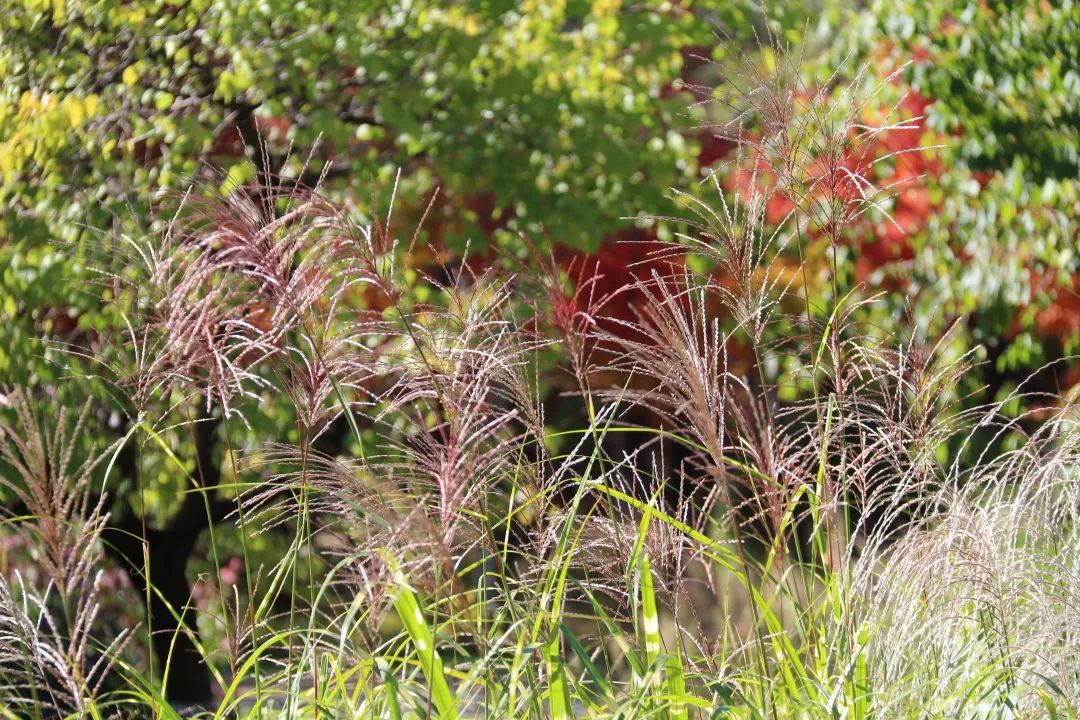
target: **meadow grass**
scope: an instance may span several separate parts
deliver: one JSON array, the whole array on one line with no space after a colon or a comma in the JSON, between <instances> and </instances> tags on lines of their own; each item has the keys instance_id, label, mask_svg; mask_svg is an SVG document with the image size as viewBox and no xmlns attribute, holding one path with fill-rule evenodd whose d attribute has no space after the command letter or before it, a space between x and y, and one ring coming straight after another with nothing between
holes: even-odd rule
<instances>
[{"instance_id":1,"label":"meadow grass","mask_svg":"<svg viewBox=\"0 0 1080 720\"><path fill-rule=\"evenodd\" d=\"M93 406L46 421L37 390L5 389L0 480L25 510L3 521L25 539L35 570L0 576L0 715L7 717L420 718L1069 718L1080 705L1080 540L1075 409L1065 398L1035 427L1002 410L1013 399L963 412L953 409L970 356L953 354L948 336L928 339L865 327L859 310L876 299L841 294L835 281L816 297L803 251L810 233L825 237L834 264L845 226L864 212L888 213L888 196L840 159L911 119L865 126L854 81L847 99L761 86L739 99L745 112L719 131L738 142L752 180L734 193L713 177L710 195L673 197L688 215L639 281L605 297L529 242L523 271L448 269L445 278L419 278L402 264L421 235L399 238L391 215L359 221L319 192L271 177L224 194L193 189L159 238L129 241L135 272L114 277L134 289L116 360L103 361L124 398L128 432L93 455L80 452ZM185 495L208 520L209 601L173 604L153 581L145 505L142 524L126 532L140 547L143 624L115 631L101 613L111 502L103 489L151 455L188 484ZM176 653L190 646L212 671L213 701L195 708L166 697ZM238 446L262 427L247 417L272 396L288 400L292 433ZM221 466L213 483L179 440L213 432ZM230 584L222 581L225 527L239 543L244 577ZM779 225L765 223L767 202L781 193L794 208ZM271 537L275 557L261 564L251 548ZM166 612L173 615L167 642L151 642ZM334 453L320 442L344 426ZM746 116L758 118L759 134L746 132ZM578 423L553 422L569 407Z\"/></svg>"}]
</instances>

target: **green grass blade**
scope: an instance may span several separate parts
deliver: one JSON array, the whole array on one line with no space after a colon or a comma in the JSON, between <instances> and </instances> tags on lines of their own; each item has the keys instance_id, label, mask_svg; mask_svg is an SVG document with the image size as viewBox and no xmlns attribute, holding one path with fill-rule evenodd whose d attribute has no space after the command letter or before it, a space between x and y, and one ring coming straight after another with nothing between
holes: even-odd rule
<instances>
[{"instance_id":1,"label":"green grass blade","mask_svg":"<svg viewBox=\"0 0 1080 720\"><path fill-rule=\"evenodd\" d=\"M403 575L395 569L397 584L393 596L393 605L409 636L420 661L422 670L427 680L432 699L440 717L449 720L459 717L456 699L450 689L444 670L442 660L435 648L432 634L424 618L415 594L407 584Z\"/></svg>"}]
</instances>

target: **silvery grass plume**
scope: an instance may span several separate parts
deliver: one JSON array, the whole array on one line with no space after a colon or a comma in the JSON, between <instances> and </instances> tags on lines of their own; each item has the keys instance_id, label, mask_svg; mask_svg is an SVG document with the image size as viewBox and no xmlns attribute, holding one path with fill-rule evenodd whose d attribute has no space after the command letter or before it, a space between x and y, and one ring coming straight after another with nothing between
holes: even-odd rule
<instances>
[{"instance_id":1,"label":"silvery grass plume","mask_svg":"<svg viewBox=\"0 0 1080 720\"><path fill-rule=\"evenodd\" d=\"M196 184L175 201L176 209L164 232L149 240L124 238L125 251L140 272L134 279L122 271L103 271L117 286L129 288L136 301L136 316L127 329L134 356L122 379L140 410L173 393L221 407L227 415L241 412L241 398L256 399L260 390L283 385L297 390L304 422L317 431L337 415L329 401L332 375L349 388L359 387L370 375L370 349L357 343L387 328L379 325L379 313L360 311L349 298L368 292L384 305L397 299L392 264L385 259L395 251L386 226L378 222L360 223L314 188L305 188L286 178L262 175L241 187L220 188L212 184ZM331 323L347 305L353 324Z\"/></svg>"},{"instance_id":2,"label":"silvery grass plume","mask_svg":"<svg viewBox=\"0 0 1080 720\"><path fill-rule=\"evenodd\" d=\"M525 372L532 355L546 343L521 335L519 320L510 315L511 289L509 282L478 278L471 287L453 289L447 310L408 318L412 327L405 374L389 396L385 413L403 413L413 416L415 430L400 449L407 463L396 471L418 495L437 498L439 524L444 528L444 541L451 542L457 525L467 520L464 510L475 508L485 492L516 467L521 446L526 439L541 440L536 434L542 427L542 415Z\"/></svg>"},{"instance_id":3,"label":"silvery grass plume","mask_svg":"<svg viewBox=\"0 0 1080 720\"><path fill-rule=\"evenodd\" d=\"M792 246L795 235L789 226L789 220L799 221L791 213L773 228L766 223L766 208L779 192L775 186L764 189L759 187L758 170L754 168L745 187L738 188L738 193L729 199L716 174L709 176L715 195L713 202L684 193L675 192L672 199L689 211L689 216L676 219L688 227L688 231L675 233L665 249L653 252L657 256L687 252L711 264L715 278L707 290L716 297L710 299L712 308L726 310L735 326L756 344L761 343L767 329L779 310L779 303L785 300L803 266L802 258L795 270L785 270L782 260L784 252Z\"/></svg>"},{"instance_id":4,"label":"silvery grass plume","mask_svg":"<svg viewBox=\"0 0 1080 720\"><path fill-rule=\"evenodd\" d=\"M834 247L841 243L848 228L865 213L874 211L895 225L889 210L890 201L906 184L917 182L922 176L906 177L882 187L876 182L875 173L904 154L922 152L926 147L906 148L881 154L875 144L888 133L916 129L923 117L901 118L905 94L881 112L872 112L888 87L905 74L907 63L870 86L871 65L862 65L844 82L841 63L825 81L810 85L801 73L799 59L784 51L778 54L775 71L765 76L760 68L741 62L742 73L728 76L729 87L707 102L723 109L728 119L706 126L719 137L740 148L740 164L747 164L743 179L752 188L760 182L768 183L794 206L789 214L805 229L823 233ZM732 78L746 78L743 86Z\"/></svg>"},{"instance_id":5,"label":"silvery grass plume","mask_svg":"<svg viewBox=\"0 0 1080 720\"><path fill-rule=\"evenodd\" d=\"M652 380L653 389L635 394L633 400L658 411L698 446L702 469L717 490L705 507L718 503L764 523L767 544L805 518L793 504L812 496L820 512L814 524L829 524L831 564L845 554L849 502L859 505L856 525L872 507L891 507L892 498L934 489L932 457L958 425L943 408L970 358L962 358L947 368L937 367L938 347L919 357L920 343L913 341L895 353L861 340L883 335L856 326L859 307L873 301L840 297L836 282L838 252L850 228L867 211L889 218L889 201L898 188L875 183L876 167L916 148L882 155L877 143L886 134L913 129L921 118L900 118L901 100L882 112L869 112L903 68L867 89L868 66L861 67L842 85L840 69L819 86L808 86L799 73L797 59L781 52L777 71L765 78L757 68L744 67L745 87L734 83L709 102L727 117L708 128L738 148L733 186L727 186L713 173L714 199L676 192L673 199L691 215L658 255L689 253L710 269L701 276L686 270L666 278L656 274L642 291L649 299L620 333L608 333L604 340L623 351L614 366ZM831 300L818 276L828 263L811 264L806 254L809 237L823 237L831 253ZM812 400L783 404L777 399L784 381L813 386ZM768 217L773 206L790 208L782 218ZM910 464L923 470L918 480L907 470ZM739 349L753 356L749 362L738 360Z\"/></svg>"},{"instance_id":6,"label":"silvery grass plume","mask_svg":"<svg viewBox=\"0 0 1080 720\"><path fill-rule=\"evenodd\" d=\"M544 527L546 531L538 537L537 557L549 557L566 525L578 539L572 550L574 572L580 574L577 587L567 595L585 608L601 602L612 620L629 632L624 642L642 652L646 651L630 625L639 612L641 560L647 557L659 613L663 613L671 647L698 657L709 657L710 637L702 614L701 597L716 597L715 568L708 558L708 549L700 540L708 530L709 519L700 512L699 499L688 493L668 497L664 490L665 479L660 470L660 461L653 452L651 473L639 468L635 458L629 456L609 470L600 481L628 499L607 496L594 511L579 515L561 511L551 512ZM575 631L601 648L613 639L599 627L584 621Z\"/></svg>"},{"instance_id":7,"label":"silvery grass plume","mask_svg":"<svg viewBox=\"0 0 1080 720\"><path fill-rule=\"evenodd\" d=\"M853 323L851 337L838 339L836 332L827 338L821 362L830 393L817 411L827 415L829 430L819 442L825 444L828 461L821 479L828 485L826 495L835 502L844 501L846 505L835 510L849 514L848 534L855 540L875 532L880 542L891 532L902 532L909 520L933 505L933 499L946 484L950 468L941 463L941 452L986 416L987 408L978 406L964 411L953 410L961 399L958 388L973 366L975 350L956 354L949 349L954 329L931 342L914 335L906 340L890 337L874 341L872 331L863 332L859 323ZM858 547L849 543L848 555Z\"/></svg>"},{"instance_id":8,"label":"silvery grass plume","mask_svg":"<svg viewBox=\"0 0 1080 720\"><path fill-rule=\"evenodd\" d=\"M776 405L769 387L734 370L729 355L731 344L737 341L739 328L724 329L714 308L728 293L715 281L686 271L679 275L638 284L646 303L636 309L637 321L616 321L621 332L603 332L603 341L620 351L611 367L647 380L647 387L624 393L631 401L651 409L689 449L700 478L695 484L706 493L696 499L701 513L709 515L720 506L737 525L761 520L775 533L799 484L806 482L816 460L813 444L789 430L802 427L795 421L786 429L777 422Z\"/></svg>"},{"instance_id":9,"label":"silvery grass plume","mask_svg":"<svg viewBox=\"0 0 1080 720\"><path fill-rule=\"evenodd\" d=\"M305 638L341 664L369 662L371 652L383 652L379 626L388 602L397 597L404 576L412 589L434 599L436 618L445 613L468 620L476 614L468 580L493 562L495 526L507 495L516 487L539 484L544 418L529 369L546 342L525 330L512 302L514 279L486 273L474 276L464 269L449 285L435 285L443 304L394 306L389 314L392 331L377 329L378 354L364 336L371 326L361 320L348 330L358 341L340 347L341 355L367 353L370 372L359 398L347 404L347 411L374 436L359 439L360 458L348 459L321 454L302 439L298 446L274 445L252 451L246 468L264 472L265 483L243 495L243 513L267 530L297 517L311 517L305 541L333 567L326 580L324 602L309 611L325 627L343 627L342 635L320 634ZM342 311L334 321L349 327L349 314ZM291 387L290 398L305 391L304 387ZM304 327L295 334L304 339Z\"/></svg>"},{"instance_id":10,"label":"silvery grass plume","mask_svg":"<svg viewBox=\"0 0 1080 720\"><path fill-rule=\"evenodd\" d=\"M470 524L470 514L478 510L486 493L516 467L521 445L543 429L542 414L525 371L532 355L546 343L519 331L519 321L510 314L511 283L483 275L444 290L450 304L445 308L426 307L398 315L399 326L391 332L380 325L367 337L368 326L353 327L357 340L337 350L346 358L351 351L358 357L373 355L364 339L394 337L394 343L383 343L375 360L354 362L368 373L362 400L351 405L350 411L360 414L365 424L381 431L382 450L364 458L360 466L351 471L331 459L311 456L304 472L299 457L292 458L291 470L275 473L268 488L251 492L246 501L250 508L271 517L289 517L281 503L302 482L325 494L318 507L321 511L353 513L373 502L395 518L403 508L394 509L404 492L410 499L411 510L422 509L438 535L432 539L449 548L458 541L457 532ZM289 460L289 449L275 445L259 459L262 464L273 465ZM290 397L308 392L303 405L315 405L310 386L289 385ZM368 489L347 480L350 473L380 479Z\"/></svg>"},{"instance_id":11,"label":"silvery grass plume","mask_svg":"<svg viewBox=\"0 0 1080 720\"><path fill-rule=\"evenodd\" d=\"M597 321L603 317L605 307L617 299L623 288L604 293L598 287L603 279L599 263L580 257L573 257L564 267L556 260L554 248L543 251L524 233L518 235L528 250L528 264L521 268L515 282L516 289L529 300L536 318L533 322L538 333L549 338L568 356L570 374L583 394L589 394L590 375L596 369Z\"/></svg>"},{"instance_id":12,"label":"silvery grass plume","mask_svg":"<svg viewBox=\"0 0 1080 720\"><path fill-rule=\"evenodd\" d=\"M9 421L0 415L0 461L7 466L0 475L0 484L24 506L27 517L13 519L31 548L37 571L31 575L0 575L0 708L6 707L28 718L49 714L86 716L95 705L96 696L131 633L122 631L114 637L104 637L97 619L100 607L98 585L101 558L100 537L108 519L104 497L94 499L93 472L109 455L108 451L79 460L79 443L89 405L75 419L63 408L53 428L46 427L39 418L33 395L17 388L0 395L14 419Z\"/></svg>"},{"instance_id":13,"label":"silvery grass plume","mask_svg":"<svg viewBox=\"0 0 1080 720\"><path fill-rule=\"evenodd\" d=\"M1004 717L1073 717L1080 709L1080 481L1080 438L1075 405L1067 404L1018 447L992 460L982 458L969 473L955 473L902 535L871 537L854 575L852 607L872 635L866 651L875 707L883 716L971 718ZM989 412L975 427L988 428L997 419ZM998 434L1016 430L1014 423L998 426Z\"/></svg>"}]
</instances>

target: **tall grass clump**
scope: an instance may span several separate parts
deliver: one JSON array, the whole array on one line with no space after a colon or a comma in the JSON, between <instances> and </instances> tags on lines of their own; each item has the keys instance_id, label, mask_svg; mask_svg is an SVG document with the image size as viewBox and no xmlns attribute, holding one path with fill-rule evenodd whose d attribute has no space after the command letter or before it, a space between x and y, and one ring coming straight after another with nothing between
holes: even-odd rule
<instances>
[{"instance_id":1,"label":"tall grass clump","mask_svg":"<svg viewBox=\"0 0 1080 720\"><path fill-rule=\"evenodd\" d=\"M16 571L0 575L0 695L5 713L11 717L101 717L97 699L105 678L131 636L123 629L104 639L99 632L101 557L100 536L108 520L103 499L93 499L92 472L108 455L77 458L77 441L87 421L88 405L74 418L64 410L49 428L40 416L29 393L16 389L0 396L13 421L0 420L0 457L16 477L0 476L0 483L25 507L28 514L4 519L15 526L32 550L33 565L29 574Z\"/></svg>"},{"instance_id":2,"label":"tall grass clump","mask_svg":"<svg viewBox=\"0 0 1080 720\"><path fill-rule=\"evenodd\" d=\"M735 110L715 130L739 147L734 187L709 177L702 194L674 194L676 234L650 256L634 284L602 296L588 264L566 266L524 238L527 254L481 270L464 261L426 272L412 265L423 226L399 236L391 210L365 219L286 178L262 176L242 187L194 186L153 240L124 240L127 261L106 275L124 312L123 332L74 354L95 357L129 430L100 456L73 442L66 415L49 431L34 408L46 392L6 390L2 481L25 509L4 522L25 532L36 576L6 573L0 581L0 711L12 717L335 717L971 718L1076 717L1078 704L1077 436L1073 406L1063 401L1050 421L1036 426L1008 419L1001 404L960 412L957 387L973 360L950 340L872 328L864 311L877 298L841 290L837 270L854 221L867 212L887 218L891 189L874 185L874 138L913 126L909 117L868 124L862 77L812 90L789 84L762 83L724 99ZM140 492L153 462L184 479L184 517L206 518L210 570L197 578L203 597L172 602L153 581L154 518L140 498L141 522L125 531L139 549L131 570L145 624L116 634L98 613L96 579L110 540L107 489L121 473ZM194 652L212 670L213 696L181 709L168 680L180 652ZM220 556L230 546L242 559L242 578L226 583ZM282 406L287 427L270 434L264 408ZM766 210L779 199L791 209L777 223Z\"/></svg>"},{"instance_id":3,"label":"tall grass clump","mask_svg":"<svg viewBox=\"0 0 1080 720\"><path fill-rule=\"evenodd\" d=\"M876 631L867 653L870 666L879 669L874 681L882 697L882 710L899 717L927 713L943 717L1074 717L1078 701L1077 612L1078 591L1077 456L1076 409L1070 405L1042 426L1025 444L950 478L935 496L934 509L887 551L878 547L858 569L857 583L865 599L865 622Z\"/></svg>"}]
</instances>

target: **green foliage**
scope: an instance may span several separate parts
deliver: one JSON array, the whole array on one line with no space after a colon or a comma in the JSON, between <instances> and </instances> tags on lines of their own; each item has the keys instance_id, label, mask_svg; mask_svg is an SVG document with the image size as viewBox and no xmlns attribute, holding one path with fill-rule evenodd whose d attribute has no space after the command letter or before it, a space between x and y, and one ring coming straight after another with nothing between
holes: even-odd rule
<instances>
[{"instance_id":1,"label":"green foliage","mask_svg":"<svg viewBox=\"0 0 1080 720\"><path fill-rule=\"evenodd\" d=\"M960 320L969 347L986 346L989 365L971 381L970 391L985 383L997 387L1005 376L1017 381L1047 362L1075 353L1076 281L1080 263L1076 250L1080 189L1077 180L1080 156L1080 118L1075 98L1080 90L1080 62L1071 50L1080 44L1080 8L1073 2L977 2L940 0L932 2L876 2L841 14L840 28L853 28L841 36L819 78L843 59L855 64L870 63L869 84L910 62L898 81L885 87L885 102L916 98L911 114L925 114L922 146L934 146L917 182L919 214L897 217L907 231L912 256L881 268L869 281L899 284L887 324L910 312L920 325L938 330ZM896 211L906 190L899 185L897 201L885 207Z\"/></svg>"},{"instance_id":2,"label":"green foliage","mask_svg":"<svg viewBox=\"0 0 1080 720\"><path fill-rule=\"evenodd\" d=\"M1034 182L1041 183L1044 179L1075 180L1080 173L1080 106L1075 100L1080 91L1080 60L1074 50L1080 40L1080 6L1071 1L1027 0L1023 2L946 2L892 3L876 5L872 11L882 34L916 57L926 58L913 66L910 81L926 96L939 99L931 125L938 131L961 134L956 153L973 171L1004 170L1016 165Z\"/></svg>"},{"instance_id":3,"label":"green foliage","mask_svg":"<svg viewBox=\"0 0 1080 720\"><path fill-rule=\"evenodd\" d=\"M10 224L16 213L55 237L74 232L73 221L101 229L113 215L146 213L155 187L181 187L208 159L226 162L238 152L229 130L236 127L250 145L261 127L276 161L288 142L294 145L293 161L277 163L285 173L296 173L321 137L311 171L333 159L335 172L352 179L388 178L398 166L423 189L435 176L453 198L493 193L495 210L516 215L524 225L543 222L553 236L573 246L592 246L625 215L636 214L667 187L694 173L693 147L680 133L687 97L664 92L679 76L685 47L707 43L718 27L747 28L747 12L734 3L621 7L619 2L536 3L486 2L467 8L457 3L230 2L195 0L185 3L88 1L55 3L48 12L39 2L18 2L5 13L0 68L6 78L0 110L3 127L2 196ZM30 228L9 226L6 232L24 238Z\"/></svg>"}]
</instances>

